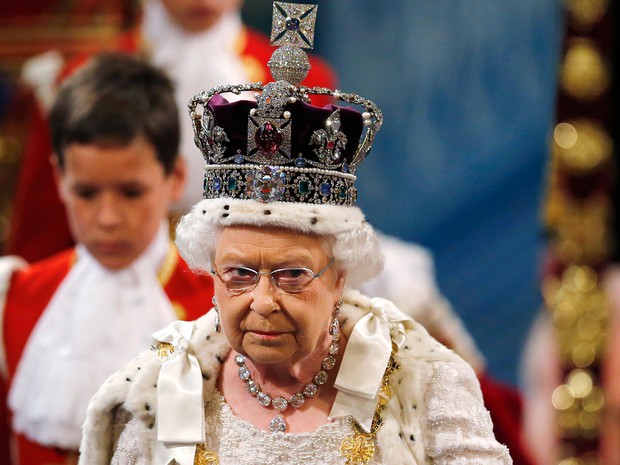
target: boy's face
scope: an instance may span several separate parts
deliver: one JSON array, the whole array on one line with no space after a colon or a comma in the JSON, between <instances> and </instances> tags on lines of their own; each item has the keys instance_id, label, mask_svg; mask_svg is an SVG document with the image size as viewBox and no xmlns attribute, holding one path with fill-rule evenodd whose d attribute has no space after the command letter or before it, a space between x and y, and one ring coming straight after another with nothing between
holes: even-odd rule
<instances>
[{"instance_id":1,"label":"boy's face","mask_svg":"<svg viewBox=\"0 0 620 465\"><path fill-rule=\"evenodd\" d=\"M240 9L243 0L163 0L162 2L173 21L187 32L192 33L202 32L210 28L214 23L220 19L223 14L231 10L235 10Z\"/></svg>"},{"instance_id":2,"label":"boy's face","mask_svg":"<svg viewBox=\"0 0 620 465\"><path fill-rule=\"evenodd\" d=\"M76 241L85 245L89 252L105 267L116 270L128 266L145 251L156 234L163 218L167 217L170 203L179 199L183 191L185 170L180 156L171 174L165 175L163 166L157 159L154 147L144 137L139 137L127 146L108 146L73 144L68 146L64 153L65 164L63 170L56 166L56 173L62 200L66 207L72 232Z\"/></svg>"}]
</instances>

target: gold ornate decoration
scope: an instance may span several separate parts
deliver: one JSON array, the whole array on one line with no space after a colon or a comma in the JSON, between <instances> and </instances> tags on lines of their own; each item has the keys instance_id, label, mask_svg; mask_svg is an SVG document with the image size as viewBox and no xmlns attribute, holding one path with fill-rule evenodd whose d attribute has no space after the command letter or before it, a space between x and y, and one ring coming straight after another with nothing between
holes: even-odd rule
<instances>
[{"instance_id":1,"label":"gold ornate decoration","mask_svg":"<svg viewBox=\"0 0 620 465\"><path fill-rule=\"evenodd\" d=\"M219 465L219 460L216 453L208 449L207 444L197 444L194 460L194 465Z\"/></svg>"},{"instance_id":2,"label":"gold ornate decoration","mask_svg":"<svg viewBox=\"0 0 620 465\"><path fill-rule=\"evenodd\" d=\"M168 283L173 273L176 268L178 259L178 253L174 242L170 241L168 245L168 248L164 262L158 271L157 278L160 283L162 287L165 287Z\"/></svg>"},{"instance_id":3,"label":"gold ornate decoration","mask_svg":"<svg viewBox=\"0 0 620 465\"><path fill-rule=\"evenodd\" d=\"M172 344L162 342L158 344L157 348L158 352L158 356L160 360L164 360L168 358L174 351L174 348Z\"/></svg>"},{"instance_id":4,"label":"gold ornate decoration","mask_svg":"<svg viewBox=\"0 0 620 465\"><path fill-rule=\"evenodd\" d=\"M341 454L347 457L347 464L359 465L368 463L374 456L375 451L374 436L370 434L357 434L353 436L348 437L343 440L340 448Z\"/></svg>"},{"instance_id":5,"label":"gold ornate decoration","mask_svg":"<svg viewBox=\"0 0 620 465\"><path fill-rule=\"evenodd\" d=\"M365 465L373 459L376 450L375 441L376 432L381 428L383 422L381 415L393 394L390 382L390 378L393 373L399 369L399 366L393 357L398 348L393 344L391 355L383 377L382 385L379 391L378 400L370 430L370 432L366 432L357 422L354 422L354 434L342 440L340 449L341 455L345 457L347 465Z\"/></svg>"}]
</instances>

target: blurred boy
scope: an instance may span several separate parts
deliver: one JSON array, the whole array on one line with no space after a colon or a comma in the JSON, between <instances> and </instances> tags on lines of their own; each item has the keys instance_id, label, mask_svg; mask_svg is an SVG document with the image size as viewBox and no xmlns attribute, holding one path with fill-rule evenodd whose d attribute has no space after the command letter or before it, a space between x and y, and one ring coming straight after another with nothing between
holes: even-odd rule
<instances>
[{"instance_id":1,"label":"blurred boy","mask_svg":"<svg viewBox=\"0 0 620 465\"><path fill-rule=\"evenodd\" d=\"M63 465L75 463L87 402L107 376L132 358L150 339L153 332L178 318L195 319L211 307L212 285L210 278L196 276L189 272L169 239L167 216L170 205L182 196L185 179L184 161L178 156L179 122L171 81L152 65L126 55L111 54L97 56L64 83L50 113L50 128L54 153L53 161L56 179L77 247L30 266L5 257L0 266L0 310L1 332L0 361L8 404L10 426L1 440L0 462L7 464L9 441L13 465ZM40 241L46 241L46 231L38 231Z\"/></svg>"},{"instance_id":2,"label":"blurred boy","mask_svg":"<svg viewBox=\"0 0 620 465\"><path fill-rule=\"evenodd\" d=\"M183 119L187 118L186 111L188 100L202 90L226 83L266 82L271 79L267 63L275 48L270 45L269 38L243 24L241 17L242 0L151 0L140 3L143 9L140 23L135 29L119 38L119 50L147 55L150 61L165 70L174 81L177 106ZM50 150L45 117L34 123L37 137L30 140L23 155L19 180L15 193L6 248L6 253L16 254L30 261L42 259L73 244L67 225L64 208L58 198L49 167L40 161L49 158ZM179 216L202 197L203 159L193 141L191 124L182 124L180 151L190 168L184 193L173 206L173 213ZM335 88L335 76L331 68L316 56L310 55L311 69L304 85ZM69 74L82 64L83 56L68 63L59 76L46 79L52 83ZM54 233L48 242L37 241L33 231L43 226ZM33 201L47 206L44 210L36 213L29 208ZM314 101L319 105L330 103L329 97Z\"/></svg>"}]
</instances>

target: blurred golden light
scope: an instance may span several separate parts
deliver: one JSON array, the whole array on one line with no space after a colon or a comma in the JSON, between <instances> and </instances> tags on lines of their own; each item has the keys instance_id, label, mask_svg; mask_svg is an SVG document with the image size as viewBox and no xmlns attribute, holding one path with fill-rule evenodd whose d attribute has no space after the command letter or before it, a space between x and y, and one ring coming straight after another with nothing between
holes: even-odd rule
<instances>
[{"instance_id":1,"label":"blurred golden light","mask_svg":"<svg viewBox=\"0 0 620 465\"><path fill-rule=\"evenodd\" d=\"M607 10L607 0L566 0L565 3L570 15L576 23L583 27L590 27L601 20Z\"/></svg>"},{"instance_id":2,"label":"blurred golden light","mask_svg":"<svg viewBox=\"0 0 620 465\"><path fill-rule=\"evenodd\" d=\"M570 389L567 385L559 385L554 391L552 395L552 403L554 407L558 410L566 410L570 408L574 403L575 399Z\"/></svg>"},{"instance_id":3,"label":"blurred golden light","mask_svg":"<svg viewBox=\"0 0 620 465\"><path fill-rule=\"evenodd\" d=\"M574 397L581 399L587 396L591 393L593 386L593 381L592 377L590 373L584 370L576 369L569 374L567 383Z\"/></svg>"},{"instance_id":4,"label":"blurred golden light","mask_svg":"<svg viewBox=\"0 0 620 465\"><path fill-rule=\"evenodd\" d=\"M573 125L567 122L563 122L556 125L553 133L555 142L561 147L565 149L568 149L573 147L577 141L578 136L577 131Z\"/></svg>"},{"instance_id":5,"label":"blurred golden light","mask_svg":"<svg viewBox=\"0 0 620 465\"><path fill-rule=\"evenodd\" d=\"M580 100L591 101L598 99L609 87L610 81L610 76L608 67L594 41L587 39L572 39L569 44L562 63L560 71L560 82L561 86L567 93Z\"/></svg>"}]
</instances>

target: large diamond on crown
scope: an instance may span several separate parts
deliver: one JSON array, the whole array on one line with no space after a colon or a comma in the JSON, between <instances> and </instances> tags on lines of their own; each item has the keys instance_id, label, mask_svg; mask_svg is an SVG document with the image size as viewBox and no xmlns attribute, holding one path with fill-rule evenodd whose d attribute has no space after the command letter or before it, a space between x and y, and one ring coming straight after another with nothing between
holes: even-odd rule
<instances>
[{"instance_id":1,"label":"large diamond on crown","mask_svg":"<svg viewBox=\"0 0 620 465\"><path fill-rule=\"evenodd\" d=\"M255 171L252 183L252 198L261 202L266 203L280 200L284 194L286 189L286 175L279 167L265 166Z\"/></svg>"}]
</instances>

